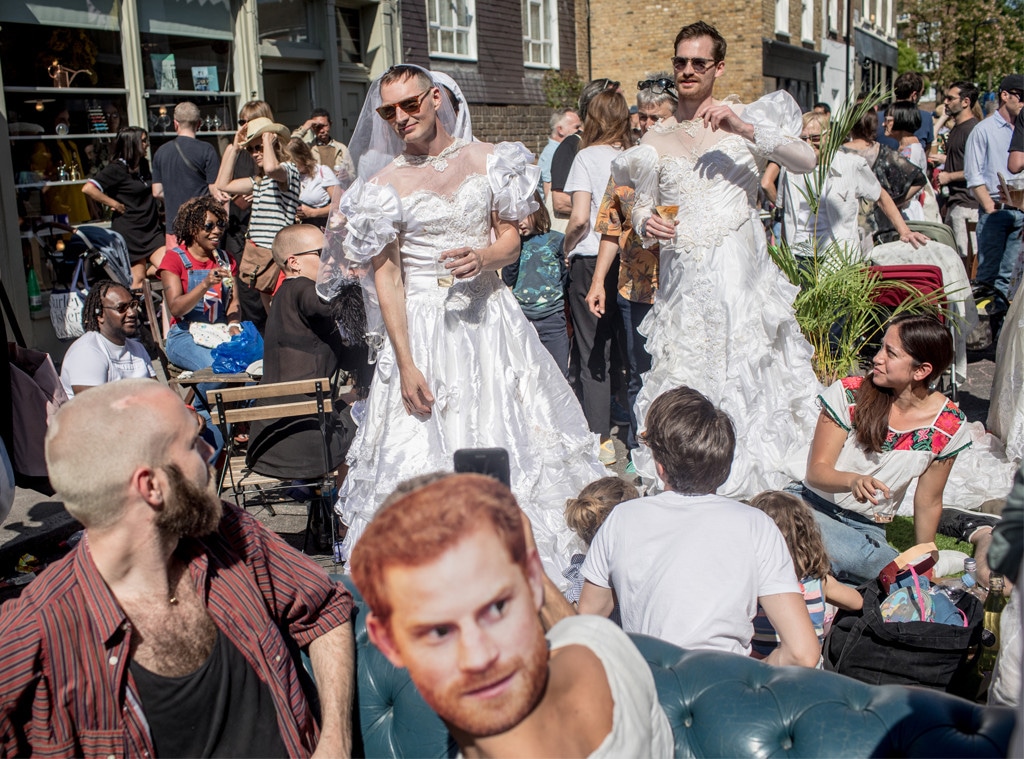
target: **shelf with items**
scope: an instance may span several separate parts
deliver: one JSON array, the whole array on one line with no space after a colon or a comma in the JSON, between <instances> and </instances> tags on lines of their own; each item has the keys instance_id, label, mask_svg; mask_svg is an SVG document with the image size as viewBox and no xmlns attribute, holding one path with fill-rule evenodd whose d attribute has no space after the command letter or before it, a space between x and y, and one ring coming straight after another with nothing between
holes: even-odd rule
<instances>
[{"instance_id":1,"label":"shelf with items","mask_svg":"<svg viewBox=\"0 0 1024 759\"><path fill-rule=\"evenodd\" d=\"M238 92L203 90L145 90L145 96L147 99L156 96L183 97L211 97L216 96L233 97L237 97L241 94Z\"/></svg>"},{"instance_id":2,"label":"shelf with items","mask_svg":"<svg viewBox=\"0 0 1024 759\"><path fill-rule=\"evenodd\" d=\"M7 93L38 94L47 94L72 96L128 95L128 90L124 88L79 87L65 88L38 86L4 86L3 91Z\"/></svg>"}]
</instances>

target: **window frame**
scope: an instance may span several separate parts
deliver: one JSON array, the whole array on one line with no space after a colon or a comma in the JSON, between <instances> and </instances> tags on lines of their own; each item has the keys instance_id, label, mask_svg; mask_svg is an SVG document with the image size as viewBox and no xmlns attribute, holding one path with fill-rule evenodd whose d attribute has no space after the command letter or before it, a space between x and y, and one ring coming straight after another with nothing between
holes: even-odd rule
<instances>
[{"instance_id":1,"label":"window frame","mask_svg":"<svg viewBox=\"0 0 1024 759\"><path fill-rule=\"evenodd\" d=\"M523 60L525 68L552 70L560 68L559 33L557 0L522 0L522 7L524 11L524 20L528 22L530 17L529 10L530 6L539 5L546 16L551 36L549 40L529 36L526 23L524 23L523 34ZM527 53L528 46L533 44L548 45L550 58L550 63L537 62L529 60Z\"/></svg>"},{"instance_id":2,"label":"window frame","mask_svg":"<svg viewBox=\"0 0 1024 759\"><path fill-rule=\"evenodd\" d=\"M474 62L478 61L476 0L426 0L427 14L428 56L433 59L445 59ZM462 54L455 52L442 52L439 48L435 49L434 42L435 32L451 31L456 35L465 32L467 40L467 54ZM454 11L460 3L464 4L469 21L468 27L457 23L450 26L442 26L440 21L431 21L433 15L439 18L440 7L443 2L455 6Z\"/></svg>"}]
</instances>

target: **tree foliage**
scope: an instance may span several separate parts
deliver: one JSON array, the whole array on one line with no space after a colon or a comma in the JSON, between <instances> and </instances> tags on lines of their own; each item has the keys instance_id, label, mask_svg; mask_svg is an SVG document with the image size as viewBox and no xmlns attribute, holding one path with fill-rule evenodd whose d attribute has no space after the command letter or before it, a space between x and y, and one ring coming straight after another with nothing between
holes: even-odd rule
<instances>
[{"instance_id":1,"label":"tree foliage","mask_svg":"<svg viewBox=\"0 0 1024 759\"><path fill-rule=\"evenodd\" d=\"M903 0L902 11L908 15L910 21L903 29L903 37L925 60L925 68L931 80L939 87L944 87L957 79L972 79L972 68L976 71L973 78L984 88L997 86L1001 76L1024 69L1024 4L1018 0Z\"/></svg>"}]
</instances>

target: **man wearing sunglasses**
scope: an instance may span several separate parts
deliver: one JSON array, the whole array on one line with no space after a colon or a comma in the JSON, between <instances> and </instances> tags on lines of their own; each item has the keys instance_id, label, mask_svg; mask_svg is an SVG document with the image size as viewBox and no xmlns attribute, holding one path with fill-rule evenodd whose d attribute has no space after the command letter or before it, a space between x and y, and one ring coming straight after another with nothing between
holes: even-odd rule
<instances>
[{"instance_id":1,"label":"man wearing sunglasses","mask_svg":"<svg viewBox=\"0 0 1024 759\"><path fill-rule=\"evenodd\" d=\"M335 507L348 527L341 554L348 555L394 483L434 471L452 468L452 452L460 448L503 448L510 452L510 480L523 509L538 531L537 542L549 576L567 584L561 573L568 565L571 536L562 514L563 502L605 472L597 460L597 439L589 432L578 400L497 270L514 262L520 253L518 222L539 209L533 197L541 172L521 143L478 143L458 128L453 107L430 72L415 66L399 65L388 71L370 87L369 102L355 129L351 145L361 179L343 196L338 209L348 222L342 251L326 250L322 272L332 271L345 262L354 263L368 291L372 275L380 313L367 296L367 341L378 356L363 421L359 425L348 456L350 467ZM388 162L374 172L373 162Z\"/></svg>"},{"instance_id":2,"label":"man wearing sunglasses","mask_svg":"<svg viewBox=\"0 0 1024 759\"><path fill-rule=\"evenodd\" d=\"M72 343L65 356L62 366L61 381L69 398L92 387L127 378L155 378L156 375L147 352L140 341L134 338L138 332L140 303L125 286L106 279L93 285L83 304L83 322L84 334Z\"/></svg>"},{"instance_id":3,"label":"man wearing sunglasses","mask_svg":"<svg viewBox=\"0 0 1024 759\"><path fill-rule=\"evenodd\" d=\"M747 106L714 98L715 83L725 72L726 41L715 28L701 21L683 27L676 38L672 62L678 99L675 115L649 130L639 145L613 162L613 176L638 190L631 218L642 239L660 243L659 291L641 327L652 362L634 407L639 431L643 429L648 408L657 396L682 384L699 391L738 423L736 453L729 478L717 493L739 498L786 485L789 462L802 460L816 419L812 393L818 384L811 367L812 348L801 335L791 305L798 292L771 261L755 204L762 170L768 160L801 174L814 170L815 151L800 139L800 108L787 92L774 92ZM633 465L648 485L656 485L657 474L649 447L642 446L633 452ZM770 440L758 433L772 429Z\"/></svg>"}]
</instances>

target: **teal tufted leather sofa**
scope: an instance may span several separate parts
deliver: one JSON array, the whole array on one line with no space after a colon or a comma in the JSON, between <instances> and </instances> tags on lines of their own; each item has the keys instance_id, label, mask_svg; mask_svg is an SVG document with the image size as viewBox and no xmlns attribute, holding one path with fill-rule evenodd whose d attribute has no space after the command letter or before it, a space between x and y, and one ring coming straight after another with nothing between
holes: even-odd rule
<instances>
[{"instance_id":1,"label":"teal tufted leather sofa","mask_svg":"<svg viewBox=\"0 0 1024 759\"><path fill-rule=\"evenodd\" d=\"M944 693L900 686L869 686L834 673L793 667L776 668L741 656L711 651L687 651L653 638L633 634L632 638L652 669L661 702L673 729L677 757L1006 757L1016 718L1012 709L980 706ZM361 597L346 576L345 581L357 602L355 622L357 676L355 754L370 757L454 757L458 750L441 721L423 701L405 671L394 668L367 638Z\"/></svg>"}]
</instances>

